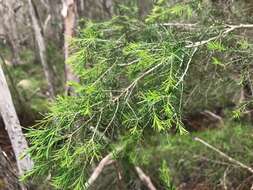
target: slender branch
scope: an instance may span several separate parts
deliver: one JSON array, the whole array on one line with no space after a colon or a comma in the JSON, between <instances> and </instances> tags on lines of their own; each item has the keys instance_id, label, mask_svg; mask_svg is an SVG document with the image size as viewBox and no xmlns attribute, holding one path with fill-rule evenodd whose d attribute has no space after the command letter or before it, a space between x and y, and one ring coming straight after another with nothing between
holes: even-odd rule
<instances>
[{"instance_id":1,"label":"slender branch","mask_svg":"<svg viewBox=\"0 0 253 190\"><path fill-rule=\"evenodd\" d=\"M203 111L203 114L207 116L211 117L218 121L220 121L218 122L222 125L224 125L224 123L222 117L208 110L204 110L206 111Z\"/></svg>"},{"instance_id":2,"label":"slender branch","mask_svg":"<svg viewBox=\"0 0 253 190\"><path fill-rule=\"evenodd\" d=\"M110 72L115 65L114 63L113 65L111 65L99 78L91 85L94 85L102 79L103 79L104 76L109 72Z\"/></svg>"},{"instance_id":3,"label":"slender branch","mask_svg":"<svg viewBox=\"0 0 253 190\"><path fill-rule=\"evenodd\" d=\"M146 175L140 167L136 166L135 169L140 179L146 186L149 190L156 190L156 188L153 184L149 176Z\"/></svg>"},{"instance_id":4,"label":"slender branch","mask_svg":"<svg viewBox=\"0 0 253 190\"><path fill-rule=\"evenodd\" d=\"M175 86L175 88L182 82L185 76L186 75L189 68L189 66L191 62L193 57L197 50L197 47L195 47L187 63L186 68L184 72L178 81Z\"/></svg>"},{"instance_id":5,"label":"slender branch","mask_svg":"<svg viewBox=\"0 0 253 190\"><path fill-rule=\"evenodd\" d=\"M197 25L197 23L192 23L194 24L190 23L164 23L160 24L160 25L168 27L176 27L187 28L191 28L189 29L196 27Z\"/></svg>"},{"instance_id":6,"label":"slender branch","mask_svg":"<svg viewBox=\"0 0 253 190\"><path fill-rule=\"evenodd\" d=\"M45 21L44 22L42 29L43 27L43 33L45 36L45 34L47 30L48 25L52 17L51 18L51 14L48 14L48 15Z\"/></svg>"},{"instance_id":7,"label":"slender branch","mask_svg":"<svg viewBox=\"0 0 253 190\"><path fill-rule=\"evenodd\" d=\"M231 157L226 154L220 150L211 145L203 140L197 137L195 137L194 140L199 142L211 149L216 152L220 155L228 160L233 163L247 170L252 173L253 173L253 168L250 167L244 164L239 161L238 161Z\"/></svg>"},{"instance_id":8,"label":"slender branch","mask_svg":"<svg viewBox=\"0 0 253 190\"><path fill-rule=\"evenodd\" d=\"M140 59L135 59L137 60L134 60L128 63L122 64L117 64L120 66L127 66L131 65L140 61Z\"/></svg>"},{"instance_id":9,"label":"slender branch","mask_svg":"<svg viewBox=\"0 0 253 190\"><path fill-rule=\"evenodd\" d=\"M149 74L158 68L164 63L162 62L156 65L150 69L143 73L138 77L128 86L122 91L122 93L113 100L114 102L117 101L126 93L132 88L134 88L138 82L140 80L145 77L145 76Z\"/></svg>"},{"instance_id":10,"label":"slender branch","mask_svg":"<svg viewBox=\"0 0 253 190\"><path fill-rule=\"evenodd\" d=\"M92 173L85 185L86 187L87 188L91 186L96 180L102 172L105 167L110 164L113 163L115 155L115 153L121 152L124 148L126 146L120 146L122 147L118 147L115 151L116 152L112 152L105 156L99 163Z\"/></svg>"},{"instance_id":11,"label":"slender branch","mask_svg":"<svg viewBox=\"0 0 253 190\"><path fill-rule=\"evenodd\" d=\"M85 185L86 187L87 188L91 186L95 181L101 173L103 171L104 167L108 165L110 162L111 164L111 162L113 158L113 154L111 153L109 154L103 158L95 169Z\"/></svg>"},{"instance_id":12,"label":"slender branch","mask_svg":"<svg viewBox=\"0 0 253 190\"><path fill-rule=\"evenodd\" d=\"M109 123L105 129L103 133L103 135L104 137L106 132L113 122L115 118L119 108L119 101L117 101L117 105L112 118L111 119Z\"/></svg>"},{"instance_id":13,"label":"slender branch","mask_svg":"<svg viewBox=\"0 0 253 190\"><path fill-rule=\"evenodd\" d=\"M98 121L97 122L97 123L92 136L92 138L93 140L98 129L98 127L102 118L103 110L104 109L101 109Z\"/></svg>"},{"instance_id":14,"label":"slender branch","mask_svg":"<svg viewBox=\"0 0 253 190\"><path fill-rule=\"evenodd\" d=\"M189 48L201 46L217 39L221 37L223 37L230 33L231 32L237 29L248 28L253 28L253 24L241 24L239 25L226 25L228 28L224 31L218 35L203 41L196 42L192 44L186 46L184 47Z\"/></svg>"}]
</instances>

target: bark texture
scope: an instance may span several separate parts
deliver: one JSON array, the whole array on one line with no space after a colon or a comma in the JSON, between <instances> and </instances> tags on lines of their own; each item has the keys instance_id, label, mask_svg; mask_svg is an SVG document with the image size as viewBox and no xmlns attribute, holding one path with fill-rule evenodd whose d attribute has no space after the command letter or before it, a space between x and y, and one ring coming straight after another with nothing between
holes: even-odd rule
<instances>
[{"instance_id":1,"label":"bark texture","mask_svg":"<svg viewBox=\"0 0 253 190\"><path fill-rule=\"evenodd\" d=\"M14 106L10 92L8 87L7 82L2 69L1 64L0 65L0 112L4 122L6 130L10 139L15 156L16 161L18 169L19 175L22 175L27 171L31 169L33 165L32 161L28 155L23 156L28 147L27 143L22 131L22 128L18 119Z\"/></svg>"}]
</instances>

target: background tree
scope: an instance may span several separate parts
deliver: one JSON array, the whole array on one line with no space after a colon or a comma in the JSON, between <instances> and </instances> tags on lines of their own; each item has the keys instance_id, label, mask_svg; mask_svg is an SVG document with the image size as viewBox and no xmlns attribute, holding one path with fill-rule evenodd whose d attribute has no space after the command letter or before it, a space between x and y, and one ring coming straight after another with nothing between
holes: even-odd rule
<instances>
[{"instance_id":1,"label":"background tree","mask_svg":"<svg viewBox=\"0 0 253 190\"><path fill-rule=\"evenodd\" d=\"M49 90L50 97L53 98L55 95L54 78L51 71L50 67L48 64L46 54L46 47L44 38L42 34L42 30L39 24L39 22L36 16L34 5L32 1L33 0L28 0L29 10L30 15L32 22L34 33L37 45L41 63L42 64L46 79L47 79Z\"/></svg>"}]
</instances>

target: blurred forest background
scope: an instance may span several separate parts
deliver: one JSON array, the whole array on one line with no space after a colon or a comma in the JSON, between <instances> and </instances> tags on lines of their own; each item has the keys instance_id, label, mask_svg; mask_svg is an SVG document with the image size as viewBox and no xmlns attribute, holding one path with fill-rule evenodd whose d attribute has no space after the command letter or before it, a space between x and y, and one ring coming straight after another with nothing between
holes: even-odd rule
<instances>
[{"instance_id":1,"label":"blurred forest background","mask_svg":"<svg viewBox=\"0 0 253 190\"><path fill-rule=\"evenodd\" d=\"M0 190L51 189L142 190L174 189L185 190L253 190L253 117L252 113L253 87L253 0L17 0L0 0L0 155Z\"/></svg>"}]
</instances>

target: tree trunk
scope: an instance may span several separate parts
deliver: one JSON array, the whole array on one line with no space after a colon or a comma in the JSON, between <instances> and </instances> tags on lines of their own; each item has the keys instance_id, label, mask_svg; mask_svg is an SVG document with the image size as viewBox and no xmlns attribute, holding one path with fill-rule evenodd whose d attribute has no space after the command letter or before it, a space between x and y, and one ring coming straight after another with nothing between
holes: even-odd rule
<instances>
[{"instance_id":1,"label":"tree trunk","mask_svg":"<svg viewBox=\"0 0 253 190\"><path fill-rule=\"evenodd\" d=\"M9 136L15 156L19 173L19 175L22 175L27 171L31 169L33 164L29 156L24 154L27 150L28 146L25 138L22 131L22 128L18 119L14 106L10 92L2 69L1 64L0 65L0 112L4 121L6 130Z\"/></svg>"},{"instance_id":2,"label":"tree trunk","mask_svg":"<svg viewBox=\"0 0 253 190\"><path fill-rule=\"evenodd\" d=\"M20 187L19 181L14 168L12 167L11 163L8 159L5 153L0 149L0 189L3 190L21 190L21 185Z\"/></svg>"},{"instance_id":3,"label":"tree trunk","mask_svg":"<svg viewBox=\"0 0 253 190\"><path fill-rule=\"evenodd\" d=\"M153 0L138 0L138 5L139 15L142 19L143 18L148 14L151 9L153 4L152 1Z\"/></svg>"},{"instance_id":4,"label":"tree trunk","mask_svg":"<svg viewBox=\"0 0 253 190\"><path fill-rule=\"evenodd\" d=\"M5 36L6 36L9 42L12 52L13 55L12 64L15 65L21 64L21 60L19 54L20 50L19 39L18 33L16 25L17 25L15 18L16 16L14 11L13 2L8 0L9 1L3 1L2 4L3 8L2 6L3 15L5 15L3 19L3 27L5 32Z\"/></svg>"},{"instance_id":5,"label":"tree trunk","mask_svg":"<svg viewBox=\"0 0 253 190\"><path fill-rule=\"evenodd\" d=\"M55 94L54 84L53 83L54 79L51 71L47 61L46 54L46 48L44 39L42 34L42 30L38 20L36 16L35 9L32 0L26 0L28 1L29 11L32 22L34 32L35 36L35 39L37 43L40 59L41 63L43 67L44 72L46 79L47 80L49 89L50 97L53 98Z\"/></svg>"},{"instance_id":6,"label":"tree trunk","mask_svg":"<svg viewBox=\"0 0 253 190\"><path fill-rule=\"evenodd\" d=\"M74 74L70 66L66 62L69 56L69 48L70 40L73 36L74 34L74 30L76 23L77 9L75 0L62 0L63 6L62 11L62 15L64 19L64 48L65 66L65 77L66 83L69 81L77 81L78 83L78 79ZM65 91L68 93L72 90L66 85Z\"/></svg>"},{"instance_id":7,"label":"tree trunk","mask_svg":"<svg viewBox=\"0 0 253 190\"><path fill-rule=\"evenodd\" d=\"M113 1L111 0L103 0L103 6L104 10L102 11L104 11L109 15L107 16L112 17L113 13Z\"/></svg>"}]
</instances>

